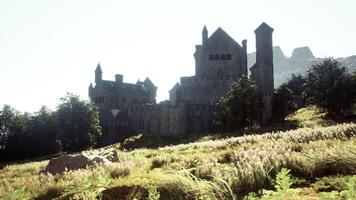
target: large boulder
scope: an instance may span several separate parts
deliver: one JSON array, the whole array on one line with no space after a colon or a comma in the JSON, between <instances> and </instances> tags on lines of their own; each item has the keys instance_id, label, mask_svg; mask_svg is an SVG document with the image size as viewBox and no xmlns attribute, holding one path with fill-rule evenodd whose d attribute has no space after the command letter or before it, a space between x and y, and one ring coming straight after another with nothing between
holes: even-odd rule
<instances>
[{"instance_id":1,"label":"large boulder","mask_svg":"<svg viewBox=\"0 0 356 200\"><path fill-rule=\"evenodd\" d=\"M109 150L99 151L97 150L90 153L82 152L81 154L71 155L64 155L57 158L55 158L51 159L45 169L40 172L41 173L49 173L54 175L57 174L61 174L66 171L71 171L81 169L83 169L94 166L98 164L108 164L114 162L118 162L119 160L117 151L113 149L107 149Z\"/></svg>"},{"instance_id":2,"label":"large boulder","mask_svg":"<svg viewBox=\"0 0 356 200\"><path fill-rule=\"evenodd\" d=\"M83 169L87 167L89 165L90 161L88 157L83 154L78 154L80 155L64 155L57 158L55 158L51 159L45 169L40 172L43 173L50 173L54 175L57 174L61 174L67 170L72 170Z\"/></svg>"}]
</instances>

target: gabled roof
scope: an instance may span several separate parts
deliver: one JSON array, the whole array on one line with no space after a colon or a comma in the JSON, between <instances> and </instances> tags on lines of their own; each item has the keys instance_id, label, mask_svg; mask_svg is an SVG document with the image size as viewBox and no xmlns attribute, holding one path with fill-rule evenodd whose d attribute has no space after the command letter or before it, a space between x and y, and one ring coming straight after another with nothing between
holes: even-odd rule
<instances>
[{"instance_id":1,"label":"gabled roof","mask_svg":"<svg viewBox=\"0 0 356 200\"><path fill-rule=\"evenodd\" d=\"M100 62L99 62L96 68L95 72L102 72L100 64Z\"/></svg>"},{"instance_id":2,"label":"gabled roof","mask_svg":"<svg viewBox=\"0 0 356 200\"><path fill-rule=\"evenodd\" d=\"M219 27L208 39L208 44L216 43L217 44L234 44L241 48L241 46L230 36L221 28Z\"/></svg>"},{"instance_id":3,"label":"gabled roof","mask_svg":"<svg viewBox=\"0 0 356 200\"><path fill-rule=\"evenodd\" d=\"M257 32L255 33L264 31L273 32L274 29L272 28L264 22L254 31Z\"/></svg>"},{"instance_id":4,"label":"gabled roof","mask_svg":"<svg viewBox=\"0 0 356 200\"><path fill-rule=\"evenodd\" d=\"M181 86L178 82L172 87L172 89L168 91L171 92L171 91L179 89Z\"/></svg>"},{"instance_id":5,"label":"gabled roof","mask_svg":"<svg viewBox=\"0 0 356 200\"><path fill-rule=\"evenodd\" d=\"M143 82L144 85L150 87L156 87L151 80L147 77Z\"/></svg>"}]
</instances>

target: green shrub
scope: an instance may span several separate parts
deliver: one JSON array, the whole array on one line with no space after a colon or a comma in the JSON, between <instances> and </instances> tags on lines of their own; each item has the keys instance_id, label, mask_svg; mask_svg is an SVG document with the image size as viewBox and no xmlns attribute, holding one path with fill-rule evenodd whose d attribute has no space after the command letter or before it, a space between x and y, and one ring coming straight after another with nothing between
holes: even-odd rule
<instances>
[{"instance_id":1,"label":"green shrub","mask_svg":"<svg viewBox=\"0 0 356 200\"><path fill-rule=\"evenodd\" d=\"M349 182L347 184L347 190L341 192L341 196L347 199L356 199L356 176L352 176L354 177L350 178Z\"/></svg>"},{"instance_id":2,"label":"green shrub","mask_svg":"<svg viewBox=\"0 0 356 200\"><path fill-rule=\"evenodd\" d=\"M148 199L151 200L159 200L160 198L160 194L158 190L156 189L158 188L150 188L148 191L149 194Z\"/></svg>"}]
</instances>

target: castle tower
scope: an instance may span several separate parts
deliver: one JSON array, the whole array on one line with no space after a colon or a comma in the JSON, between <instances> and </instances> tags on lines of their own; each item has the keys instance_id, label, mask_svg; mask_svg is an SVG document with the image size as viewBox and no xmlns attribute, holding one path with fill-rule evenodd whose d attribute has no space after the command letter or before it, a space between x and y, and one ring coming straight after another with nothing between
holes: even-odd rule
<instances>
[{"instance_id":1,"label":"castle tower","mask_svg":"<svg viewBox=\"0 0 356 200\"><path fill-rule=\"evenodd\" d=\"M97 84L102 81L102 72L101 67L99 62L95 71L95 83Z\"/></svg>"},{"instance_id":2,"label":"castle tower","mask_svg":"<svg viewBox=\"0 0 356 200\"><path fill-rule=\"evenodd\" d=\"M274 90L273 64L273 54L272 37L273 29L264 22L255 30L256 38L256 62L255 66L253 66L251 70L252 74L252 78L256 81L257 87L259 91L262 95L262 99L264 106L262 117L262 122L265 123L271 119L271 112L272 108L271 103Z\"/></svg>"},{"instance_id":3,"label":"castle tower","mask_svg":"<svg viewBox=\"0 0 356 200\"><path fill-rule=\"evenodd\" d=\"M264 22L255 30L256 38L256 64L259 69L259 73L260 83L259 88L260 92L264 95L272 95L274 90L273 71L273 53L272 38L273 28L272 28L265 23Z\"/></svg>"}]
</instances>

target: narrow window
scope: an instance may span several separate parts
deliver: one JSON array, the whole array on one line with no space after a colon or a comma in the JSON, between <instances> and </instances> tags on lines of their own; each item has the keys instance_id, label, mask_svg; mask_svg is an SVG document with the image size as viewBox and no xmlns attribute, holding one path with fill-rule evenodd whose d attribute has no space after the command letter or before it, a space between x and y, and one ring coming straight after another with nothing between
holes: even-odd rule
<instances>
[{"instance_id":1,"label":"narrow window","mask_svg":"<svg viewBox=\"0 0 356 200\"><path fill-rule=\"evenodd\" d=\"M214 58L214 60L219 60L219 54L216 54Z\"/></svg>"},{"instance_id":2,"label":"narrow window","mask_svg":"<svg viewBox=\"0 0 356 200\"><path fill-rule=\"evenodd\" d=\"M221 60L225 60L226 59L226 55L225 54L221 54Z\"/></svg>"},{"instance_id":3,"label":"narrow window","mask_svg":"<svg viewBox=\"0 0 356 200\"><path fill-rule=\"evenodd\" d=\"M227 54L226 58L227 60L231 60L231 54Z\"/></svg>"},{"instance_id":4,"label":"narrow window","mask_svg":"<svg viewBox=\"0 0 356 200\"><path fill-rule=\"evenodd\" d=\"M209 60L214 60L214 56L213 55L209 55Z\"/></svg>"}]
</instances>

